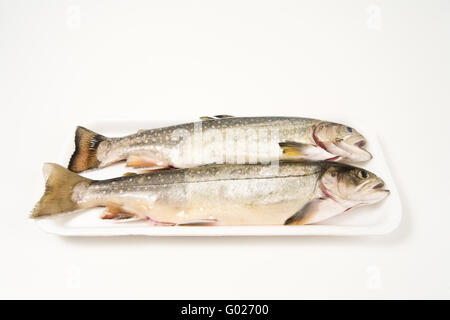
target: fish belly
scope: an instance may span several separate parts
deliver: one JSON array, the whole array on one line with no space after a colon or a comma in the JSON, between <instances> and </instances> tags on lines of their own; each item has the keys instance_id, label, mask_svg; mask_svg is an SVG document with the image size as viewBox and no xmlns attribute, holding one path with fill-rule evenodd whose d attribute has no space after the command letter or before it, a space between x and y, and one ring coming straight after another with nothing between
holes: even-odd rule
<instances>
[{"instance_id":1,"label":"fish belly","mask_svg":"<svg viewBox=\"0 0 450 320\"><path fill-rule=\"evenodd\" d=\"M216 181L173 186L158 195L156 201L151 204L147 214L154 220L181 224L199 220L217 220L216 225L283 225L286 220L313 198L314 192L314 185L307 185L298 178L288 178L286 179L255 179L232 181Z\"/></svg>"}]
</instances>

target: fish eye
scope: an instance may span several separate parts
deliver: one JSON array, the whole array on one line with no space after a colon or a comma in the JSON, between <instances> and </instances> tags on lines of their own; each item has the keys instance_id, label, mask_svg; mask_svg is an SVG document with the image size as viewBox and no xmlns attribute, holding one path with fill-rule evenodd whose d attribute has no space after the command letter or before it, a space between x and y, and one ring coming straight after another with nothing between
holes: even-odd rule
<instances>
[{"instance_id":1,"label":"fish eye","mask_svg":"<svg viewBox=\"0 0 450 320\"><path fill-rule=\"evenodd\" d=\"M351 133L353 130L351 127L346 127L346 130Z\"/></svg>"},{"instance_id":2,"label":"fish eye","mask_svg":"<svg viewBox=\"0 0 450 320\"><path fill-rule=\"evenodd\" d=\"M366 171L362 170L358 171L358 174L357 174L359 178L364 179L366 179L368 177L368 173Z\"/></svg>"}]
</instances>

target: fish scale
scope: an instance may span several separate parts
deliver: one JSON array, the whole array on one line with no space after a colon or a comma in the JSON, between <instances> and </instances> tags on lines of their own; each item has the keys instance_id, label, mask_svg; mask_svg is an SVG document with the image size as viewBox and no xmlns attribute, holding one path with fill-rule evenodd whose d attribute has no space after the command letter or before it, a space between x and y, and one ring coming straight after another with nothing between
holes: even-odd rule
<instances>
[{"instance_id":1,"label":"fish scale","mask_svg":"<svg viewBox=\"0 0 450 320\"><path fill-rule=\"evenodd\" d=\"M364 137L354 129L344 125L315 119L292 117L229 117L213 119L147 130L140 130L136 133L123 137L106 137L82 127L76 128L75 149L69 164L69 169L75 172L81 172L89 169L105 167L120 161L126 161L129 167L163 168L168 167L186 168L209 164L235 163L242 164L258 163L263 164L282 160L313 161L322 160L355 162L368 160L372 157L363 147L365 143Z\"/></svg>"},{"instance_id":2,"label":"fish scale","mask_svg":"<svg viewBox=\"0 0 450 320\"><path fill-rule=\"evenodd\" d=\"M328 162L281 162L277 165L245 165L235 164L209 165L192 168L169 170L97 181L85 178L55 164L46 164L45 170L48 177L45 193L33 211L32 218L96 207L106 207L107 211L103 217L109 219L121 219L136 217L149 220L152 224L167 225L202 224L231 225L272 225L316 223L359 206L368 205L382 200L390 191L382 189L384 183L372 173L362 169L347 165Z\"/></svg>"}]
</instances>

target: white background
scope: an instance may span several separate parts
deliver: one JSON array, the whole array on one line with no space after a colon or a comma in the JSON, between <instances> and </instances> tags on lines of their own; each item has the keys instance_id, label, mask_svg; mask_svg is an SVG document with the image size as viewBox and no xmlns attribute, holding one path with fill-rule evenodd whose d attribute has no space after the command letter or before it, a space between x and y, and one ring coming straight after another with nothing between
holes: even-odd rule
<instances>
[{"instance_id":1,"label":"white background","mask_svg":"<svg viewBox=\"0 0 450 320\"><path fill-rule=\"evenodd\" d=\"M2 167L1 184L2 206L0 224L0 298L450 298L450 225L449 198L450 14L450 1L241 1L56 1L2 1L0 5L0 86ZM399 228L391 234L383 236L346 238L320 237L151 238L143 237L101 238L64 238L44 233L27 217L43 187L42 163L59 158L62 143L72 134L77 124L104 118L176 120L223 113L237 115L278 115L307 116L355 124L369 123L376 128L402 199L403 219Z\"/></svg>"}]
</instances>

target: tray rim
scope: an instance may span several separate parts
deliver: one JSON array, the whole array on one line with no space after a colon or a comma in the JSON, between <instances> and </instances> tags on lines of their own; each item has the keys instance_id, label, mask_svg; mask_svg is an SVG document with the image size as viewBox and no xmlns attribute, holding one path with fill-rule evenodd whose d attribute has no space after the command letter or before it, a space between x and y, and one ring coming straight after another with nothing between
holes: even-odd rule
<instances>
[{"instance_id":1,"label":"tray rim","mask_svg":"<svg viewBox=\"0 0 450 320\"><path fill-rule=\"evenodd\" d=\"M401 200L398 193L397 188L386 160L379 138L374 130L364 130L365 134L370 132L370 144L377 144L379 152L376 156L382 158L386 171L383 175L383 179L390 181L389 188L391 192L390 196L395 206L396 215L390 218L389 223L384 223L374 226L319 225L291 226L189 226L159 227L150 227L140 226L135 228L107 227L74 227L66 228L57 226L52 217L39 219L35 221L39 228L48 233L61 236L84 237L130 236L192 236L196 237L225 236L362 236L387 234L395 230L400 224L402 218L403 212ZM89 128L93 128L106 123L110 124L137 123L148 122L149 124L158 122L175 124L174 120L154 120L122 119L107 118L84 123L81 125ZM63 163L67 156L64 151L68 149L73 143L73 134L65 140L59 159L59 163ZM175 122L183 124L183 120ZM187 123L194 120L186 120ZM382 210L381 206L378 210Z\"/></svg>"}]
</instances>

